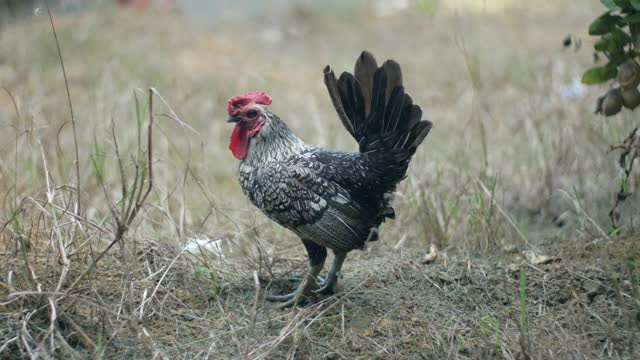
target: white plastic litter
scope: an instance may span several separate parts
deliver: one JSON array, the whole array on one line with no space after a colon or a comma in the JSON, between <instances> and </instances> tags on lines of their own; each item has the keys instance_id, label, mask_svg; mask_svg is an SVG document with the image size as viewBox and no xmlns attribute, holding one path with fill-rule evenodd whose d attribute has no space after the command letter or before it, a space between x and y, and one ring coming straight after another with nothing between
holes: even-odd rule
<instances>
[{"instance_id":1,"label":"white plastic litter","mask_svg":"<svg viewBox=\"0 0 640 360\"><path fill-rule=\"evenodd\" d=\"M185 251L194 255L212 254L217 257L224 258L225 256L221 246L222 240L220 239L212 240L214 239L208 239L190 238L185 247Z\"/></svg>"}]
</instances>

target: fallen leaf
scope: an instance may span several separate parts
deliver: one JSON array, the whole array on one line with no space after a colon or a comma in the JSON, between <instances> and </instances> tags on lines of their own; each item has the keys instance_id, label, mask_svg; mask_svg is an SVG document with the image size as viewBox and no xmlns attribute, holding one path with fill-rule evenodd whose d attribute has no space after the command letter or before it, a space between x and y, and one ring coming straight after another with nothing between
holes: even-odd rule
<instances>
[{"instance_id":1,"label":"fallen leaf","mask_svg":"<svg viewBox=\"0 0 640 360\"><path fill-rule=\"evenodd\" d=\"M423 257L422 262L423 264L427 264L432 262L436 260L438 256L438 251L435 245L431 244L429 253L428 253Z\"/></svg>"},{"instance_id":2,"label":"fallen leaf","mask_svg":"<svg viewBox=\"0 0 640 360\"><path fill-rule=\"evenodd\" d=\"M512 263L513 264L509 264L507 268L507 271L513 273L518 272L520 270L520 266L516 264Z\"/></svg>"},{"instance_id":3,"label":"fallen leaf","mask_svg":"<svg viewBox=\"0 0 640 360\"><path fill-rule=\"evenodd\" d=\"M524 250L522 253L527 260L528 261L532 264L536 265L545 264L555 261L559 261L560 259L558 257L554 256L550 256L539 254L541 255L535 254L535 252L531 250Z\"/></svg>"},{"instance_id":4,"label":"fallen leaf","mask_svg":"<svg viewBox=\"0 0 640 360\"><path fill-rule=\"evenodd\" d=\"M387 318L384 318L384 319L380 321L379 327L382 328L382 329L391 327L391 326L393 323L393 321Z\"/></svg>"},{"instance_id":5,"label":"fallen leaf","mask_svg":"<svg viewBox=\"0 0 640 360\"><path fill-rule=\"evenodd\" d=\"M518 247L515 245L511 244L509 245L505 245L502 249L503 252L513 254L518 252Z\"/></svg>"}]
</instances>

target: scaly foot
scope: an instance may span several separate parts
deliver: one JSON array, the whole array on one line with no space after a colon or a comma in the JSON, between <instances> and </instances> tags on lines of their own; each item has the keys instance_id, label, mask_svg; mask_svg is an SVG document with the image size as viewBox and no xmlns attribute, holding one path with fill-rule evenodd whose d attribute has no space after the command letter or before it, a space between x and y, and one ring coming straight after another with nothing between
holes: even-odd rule
<instances>
[{"instance_id":1,"label":"scaly foot","mask_svg":"<svg viewBox=\"0 0 640 360\"><path fill-rule=\"evenodd\" d=\"M315 293L313 291L319 288L317 280L312 276L308 275L299 286L293 293L283 295L279 295L269 294L265 296L265 300L283 303L278 306L284 308L289 307L306 302L308 298L313 297Z\"/></svg>"},{"instance_id":2,"label":"scaly foot","mask_svg":"<svg viewBox=\"0 0 640 360\"><path fill-rule=\"evenodd\" d=\"M334 295L337 291L337 282L339 274L333 273L330 272L327 276L325 280L321 283L319 289L312 291L316 294L327 295Z\"/></svg>"}]
</instances>

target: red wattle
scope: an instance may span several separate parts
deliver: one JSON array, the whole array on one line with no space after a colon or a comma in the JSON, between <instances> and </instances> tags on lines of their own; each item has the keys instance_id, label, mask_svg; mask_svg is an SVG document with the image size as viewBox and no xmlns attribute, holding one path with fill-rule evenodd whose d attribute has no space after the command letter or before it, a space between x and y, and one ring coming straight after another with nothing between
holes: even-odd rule
<instances>
[{"instance_id":1,"label":"red wattle","mask_svg":"<svg viewBox=\"0 0 640 360\"><path fill-rule=\"evenodd\" d=\"M251 128L249 124L242 122L237 123L232 132L230 142L229 148L237 159L242 160L246 157L248 151L250 138L256 135L264 124L264 121L258 121L260 122L255 122Z\"/></svg>"},{"instance_id":2,"label":"red wattle","mask_svg":"<svg viewBox=\"0 0 640 360\"><path fill-rule=\"evenodd\" d=\"M231 136L229 148L233 154L237 159L242 160L246 157L248 149L249 143L249 132L246 125L238 122L234 128Z\"/></svg>"}]
</instances>

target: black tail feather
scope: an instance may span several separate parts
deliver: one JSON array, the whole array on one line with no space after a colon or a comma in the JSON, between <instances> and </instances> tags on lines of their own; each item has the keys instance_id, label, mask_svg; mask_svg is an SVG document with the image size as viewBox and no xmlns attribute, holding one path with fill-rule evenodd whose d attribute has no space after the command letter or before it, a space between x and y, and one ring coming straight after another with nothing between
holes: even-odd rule
<instances>
[{"instance_id":1,"label":"black tail feather","mask_svg":"<svg viewBox=\"0 0 640 360\"><path fill-rule=\"evenodd\" d=\"M407 97L405 97L404 89L402 86L398 86L393 89L390 95L388 100L386 109L385 114L386 123L385 124L384 132L387 132L393 129L397 128L402 115L402 111L406 104Z\"/></svg>"},{"instance_id":2,"label":"black tail feather","mask_svg":"<svg viewBox=\"0 0 640 360\"><path fill-rule=\"evenodd\" d=\"M382 66L384 70L387 77L387 87L386 96L387 102L390 98L390 95L394 89L398 87L402 87L402 74L401 69L398 63L393 60L386 60Z\"/></svg>"},{"instance_id":3,"label":"black tail feather","mask_svg":"<svg viewBox=\"0 0 640 360\"><path fill-rule=\"evenodd\" d=\"M357 59L353 75L344 71L338 80L328 65L324 70L325 82L332 101L344 126L358 142L360 152L369 154L381 176L387 179L386 183L391 187L404 178L410 159L429 132L432 126L431 122L422 119L422 109L413 103L412 98L406 93L402 83L402 73L399 64L392 60L387 60L379 68L373 55L365 51Z\"/></svg>"},{"instance_id":4,"label":"black tail feather","mask_svg":"<svg viewBox=\"0 0 640 360\"><path fill-rule=\"evenodd\" d=\"M417 148L419 146L430 131L432 127L432 123L428 121L420 121L422 122L418 123L413 132L415 134L415 138L409 147L413 148Z\"/></svg>"},{"instance_id":5,"label":"black tail feather","mask_svg":"<svg viewBox=\"0 0 640 360\"><path fill-rule=\"evenodd\" d=\"M354 69L355 79L361 88L364 99L364 110L367 114L370 113L371 107L373 88L375 77L375 73L378 68L377 63L373 55L369 52L363 51L357 60Z\"/></svg>"},{"instance_id":6,"label":"black tail feather","mask_svg":"<svg viewBox=\"0 0 640 360\"><path fill-rule=\"evenodd\" d=\"M374 72L373 83L373 91L371 95L371 109L367 117L367 128L365 136L370 133L382 133L384 129L384 120L386 101L385 97L386 95L386 89L387 81L385 72L383 68L379 68Z\"/></svg>"},{"instance_id":7,"label":"black tail feather","mask_svg":"<svg viewBox=\"0 0 640 360\"><path fill-rule=\"evenodd\" d=\"M414 105L411 97L406 93L402 84L402 73L399 64L392 60L386 60L380 68L375 59L369 52L364 51L357 59L354 71L355 75L344 72L337 81L334 74L328 65L324 70L326 85L335 108L344 126L359 143L361 152L366 152L378 150L376 145L381 137L393 132L397 134L396 140L401 139L408 132L412 134L408 137L413 141L401 141L402 147L415 148L420 145L432 123L421 119L423 113L418 105ZM399 146L396 141L392 147Z\"/></svg>"},{"instance_id":8,"label":"black tail feather","mask_svg":"<svg viewBox=\"0 0 640 360\"><path fill-rule=\"evenodd\" d=\"M349 117L346 112L340 96L340 92L338 88L338 82L333 72L329 66L326 66L323 71L324 71L324 80L333 104L343 125L353 136L354 130Z\"/></svg>"}]
</instances>

